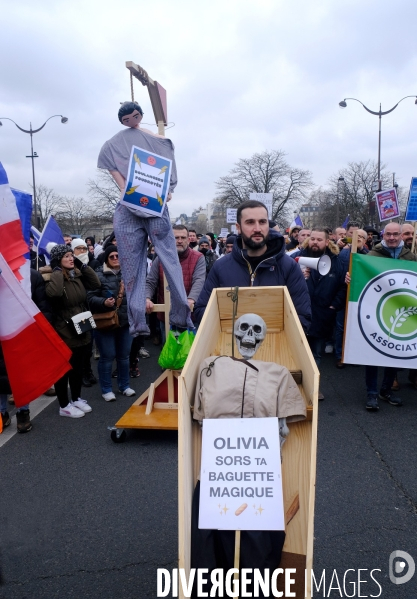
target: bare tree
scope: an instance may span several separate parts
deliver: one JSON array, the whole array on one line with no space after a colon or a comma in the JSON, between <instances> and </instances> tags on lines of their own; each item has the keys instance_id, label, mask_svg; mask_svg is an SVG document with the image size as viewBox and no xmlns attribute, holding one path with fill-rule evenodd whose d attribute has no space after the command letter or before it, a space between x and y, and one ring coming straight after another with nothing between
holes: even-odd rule
<instances>
[{"instance_id":1,"label":"bare tree","mask_svg":"<svg viewBox=\"0 0 417 599\"><path fill-rule=\"evenodd\" d=\"M372 188L373 183L377 181L377 165L373 160L357 162L352 162L329 178L329 188L316 195L312 194L312 198L320 208L320 217L323 224L328 224L333 227L340 226L348 214L351 221L359 221L362 225L374 224L379 225L377 211L375 211L374 198L375 193ZM382 188L388 189L393 185L390 174L385 169L383 165L381 170Z\"/></svg>"},{"instance_id":2,"label":"bare tree","mask_svg":"<svg viewBox=\"0 0 417 599\"><path fill-rule=\"evenodd\" d=\"M36 186L36 196L37 212L40 223L40 228L43 228L49 216L54 215L60 211L61 205L63 198L52 189L42 184Z\"/></svg>"},{"instance_id":3,"label":"bare tree","mask_svg":"<svg viewBox=\"0 0 417 599\"><path fill-rule=\"evenodd\" d=\"M120 189L109 172L109 171L101 169L97 169L97 175L96 179L89 179L87 183L88 192L94 200L97 207L102 215L109 218L112 218L116 205L120 198Z\"/></svg>"},{"instance_id":4,"label":"bare tree","mask_svg":"<svg viewBox=\"0 0 417 599\"><path fill-rule=\"evenodd\" d=\"M100 215L99 209L94 205L89 204L83 197L69 197L65 196L62 197L59 211L54 215L62 231L83 236L87 230L95 226L97 221L100 220L99 213Z\"/></svg>"},{"instance_id":5,"label":"bare tree","mask_svg":"<svg viewBox=\"0 0 417 599\"><path fill-rule=\"evenodd\" d=\"M272 216L280 225L285 226L286 221L290 219L291 210L297 205L304 201L313 185L311 171L291 167L285 160L285 153L280 150L273 150L254 154L251 158L239 160L229 174L220 178L216 183L218 192L214 202L224 207L236 207L245 200L249 199L249 194L253 192L260 193L273 193L273 205Z\"/></svg>"}]
</instances>

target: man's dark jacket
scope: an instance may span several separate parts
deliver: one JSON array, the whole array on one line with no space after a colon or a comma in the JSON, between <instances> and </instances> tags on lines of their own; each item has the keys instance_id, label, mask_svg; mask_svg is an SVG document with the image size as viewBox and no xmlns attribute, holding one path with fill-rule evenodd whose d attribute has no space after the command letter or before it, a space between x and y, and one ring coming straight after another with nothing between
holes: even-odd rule
<instances>
[{"instance_id":1,"label":"man's dark jacket","mask_svg":"<svg viewBox=\"0 0 417 599\"><path fill-rule=\"evenodd\" d=\"M305 280L297 263L285 254L285 240L281 234L275 231L270 231L267 246L267 252L252 274L250 264L246 259L247 253L242 247L241 235L237 237L231 252L215 262L206 280L194 309L194 317L198 323L201 319L213 289L216 288L262 286L287 286L296 310L304 330L308 330L311 322L311 311L310 300ZM252 309L256 314L256 305Z\"/></svg>"},{"instance_id":2,"label":"man's dark jacket","mask_svg":"<svg viewBox=\"0 0 417 599\"><path fill-rule=\"evenodd\" d=\"M39 268L46 266L46 263L45 256L41 254L38 256L36 252L32 250L30 250L30 259L31 263L30 267L35 270L39 270Z\"/></svg>"},{"instance_id":3,"label":"man's dark jacket","mask_svg":"<svg viewBox=\"0 0 417 599\"><path fill-rule=\"evenodd\" d=\"M326 253L331 259L331 268L328 274L324 276L319 274L317 270L311 269L310 276L306 281L311 300L312 316L312 323L308 332L310 336L322 338L330 338L333 332L333 328L337 311L341 310L345 305L347 288L345 282L346 271L342 261L340 261L336 246L333 245L334 250L327 248ZM293 257L300 256L312 257L308 255L308 248L303 248L299 253L293 254ZM331 305L334 309L330 308Z\"/></svg>"},{"instance_id":4,"label":"man's dark jacket","mask_svg":"<svg viewBox=\"0 0 417 599\"><path fill-rule=\"evenodd\" d=\"M343 268L345 269L345 273L349 271L351 248L349 247L341 250L339 254L339 259L342 264L343 264ZM361 248L363 249L359 249L358 248L357 253L364 255L368 254L369 252L368 248L366 247Z\"/></svg>"}]
</instances>

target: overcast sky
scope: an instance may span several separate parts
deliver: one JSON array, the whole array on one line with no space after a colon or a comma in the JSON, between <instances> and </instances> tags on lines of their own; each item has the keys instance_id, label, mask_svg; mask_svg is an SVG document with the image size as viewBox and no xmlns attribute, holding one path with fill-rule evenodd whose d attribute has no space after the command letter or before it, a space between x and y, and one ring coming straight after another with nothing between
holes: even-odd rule
<instances>
[{"instance_id":1,"label":"overcast sky","mask_svg":"<svg viewBox=\"0 0 417 599\"><path fill-rule=\"evenodd\" d=\"M285 150L289 164L311 171L316 185L326 186L328 177L351 161L377 159L378 118L366 112L357 102L350 102L344 111L337 103L345 97L356 97L373 110L392 108L403 96L417 94L417 49L415 38L417 3L410 0L398 0L394 3L371 0L315 0L210 0L106 1L88 0L18 1L1 0L2 32L0 39L0 117L9 117L25 128L41 126L50 115L63 114L70 120L64 125L55 117L34 138L37 181L65 195L87 196L86 181L96 176L97 155L103 143L122 128L116 117L120 102L130 99L129 73L124 63L131 60L145 68L151 76L168 90L168 118L176 125L166 133L175 143L179 182L169 211L174 216L208 203L215 195L215 180L226 174L237 160L267 149ZM417 107L411 97L382 119L382 158L401 186L408 187L412 176L417 176ZM30 136L21 132L8 120L0 129L0 158L14 187L31 190ZM145 111L144 122L152 124L154 120L147 90L135 79L135 96Z\"/></svg>"}]
</instances>

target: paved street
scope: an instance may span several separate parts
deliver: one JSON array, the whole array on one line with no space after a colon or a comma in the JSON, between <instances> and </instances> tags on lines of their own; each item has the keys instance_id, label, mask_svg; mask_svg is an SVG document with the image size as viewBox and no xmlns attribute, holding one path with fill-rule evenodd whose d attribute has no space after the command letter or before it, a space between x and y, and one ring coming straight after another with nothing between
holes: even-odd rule
<instances>
[{"instance_id":1,"label":"paved street","mask_svg":"<svg viewBox=\"0 0 417 599\"><path fill-rule=\"evenodd\" d=\"M105 427L113 424L127 409L130 400L119 395L115 403L104 403L96 386L85 390L84 396L92 404L93 412L80 420L59 418L56 400L36 416L32 433L14 436L0 448L2 471L1 494L0 561L4 584L0 589L0 595L12 599L41 599L81 597L87 599L138 599L156 597L156 568L176 568L177 552L177 434L173 432L129 432L127 443L115 445ZM365 408L364 368L355 366L336 371L333 356L325 356L322 368L322 389L326 398L320 403L315 528L315 572L320 575L325 568L327 588L334 568L342 582L346 569L382 569L374 575L382 587L384 598L416 599L417 595L417 576L405 585L394 585L388 579L388 558L393 550L404 550L417 559L417 517L416 445L417 392L406 383L407 372L400 372L404 408L396 408L382 403L379 413L366 413ZM156 363L157 349L147 344L153 358L140 361L141 378L132 380L132 386L140 394L161 371ZM380 589L371 579L368 572L361 572L361 579L371 581L360 586L362 596L378 595ZM352 585L347 584L344 595L358 596ZM341 597L333 581L333 591L325 596ZM357 580L357 574L353 573L346 581Z\"/></svg>"}]
</instances>

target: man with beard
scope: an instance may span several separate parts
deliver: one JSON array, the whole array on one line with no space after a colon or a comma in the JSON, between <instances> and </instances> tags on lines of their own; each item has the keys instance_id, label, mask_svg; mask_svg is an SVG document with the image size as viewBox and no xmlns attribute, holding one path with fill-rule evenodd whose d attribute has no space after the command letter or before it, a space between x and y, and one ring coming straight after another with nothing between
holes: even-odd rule
<instances>
[{"instance_id":1,"label":"man with beard","mask_svg":"<svg viewBox=\"0 0 417 599\"><path fill-rule=\"evenodd\" d=\"M289 234L289 240L286 247L286 251L290 251L295 249L298 247L299 243L299 238L298 240L300 230L303 228L300 226L295 225L290 229Z\"/></svg>"},{"instance_id":2,"label":"man with beard","mask_svg":"<svg viewBox=\"0 0 417 599\"><path fill-rule=\"evenodd\" d=\"M328 274L324 276L317 271L307 268L303 271L310 296L312 309L312 323L307 336L317 366L319 366L324 347L325 340L332 337L333 329L337 311L344 307L346 297L345 270L339 259L339 251L337 247L330 239L327 230L317 228L312 230L307 246L299 251L298 255L311 258L319 258L325 254L331 258L331 268ZM323 393L319 392L319 399L324 399ZM293 258L298 256L293 253Z\"/></svg>"},{"instance_id":3,"label":"man with beard","mask_svg":"<svg viewBox=\"0 0 417 599\"><path fill-rule=\"evenodd\" d=\"M414 228L411 224L405 223L401 226L401 237L404 243L404 247L405 247L410 250L412 249L413 242L414 236ZM415 243L414 252L415 254L417 247Z\"/></svg>"},{"instance_id":4,"label":"man with beard","mask_svg":"<svg viewBox=\"0 0 417 599\"><path fill-rule=\"evenodd\" d=\"M209 300L212 290L219 287L228 288L235 286L243 287L256 286L287 286L303 328L307 330L311 321L311 311L309 295L306 284L299 267L290 257L285 254L285 241L281 234L269 229L268 213L264 204L253 199L242 203L237 210L237 228L238 234L231 253L216 261L209 274L194 309L195 320L200 321Z\"/></svg>"},{"instance_id":5,"label":"man with beard","mask_svg":"<svg viewBox=\"0 0 417 599\"><path fill-rule=\"evenodd\" d=\"M189 245L189 231L185 225L172 225L179 260L182 271L184 285L189 305L192 311L205 281L206 273L206 266L203 254L199 252L194 252ZM157 294L157 303L164 304L164 296L163 267L158 257L153 260L151 268L146 280L146 313L151 315L154 304L151 299ZM157 313L157 316L164 341L166 337L164 313Z\"/></svg>"}]
</instances>

